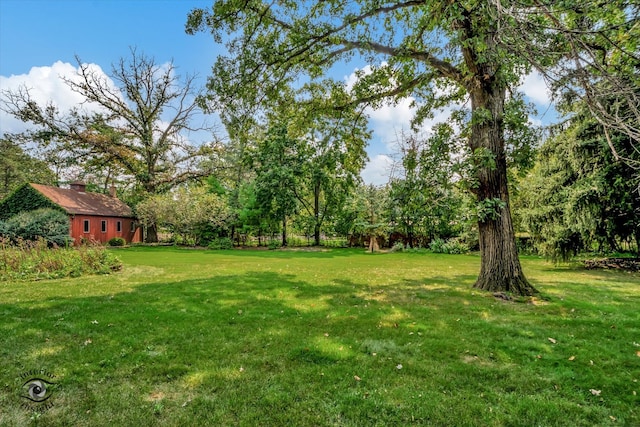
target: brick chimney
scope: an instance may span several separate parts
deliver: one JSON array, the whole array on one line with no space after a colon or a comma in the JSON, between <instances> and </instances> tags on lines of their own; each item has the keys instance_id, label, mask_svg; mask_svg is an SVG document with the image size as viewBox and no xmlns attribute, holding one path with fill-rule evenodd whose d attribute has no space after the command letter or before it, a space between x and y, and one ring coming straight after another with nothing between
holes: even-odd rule
<instances>
[{"instance_id":1,"label":"brick chimney","mask_svg":"<svg viewBox=\"0 0 640 427\"><path fill-rule=\"evenodd\" d=\"M86 184L82 181L75 181L70 184L70 188L73 190L84 193L86 190Z\"/></svg>"},{"instance_id":2,"label":"brick chimney","mask_svg":"<svg viewBox=\"0 0 640 427\"><path fill-rule=\"evenodd\" d=\"M112 185L111 185L109 189L109 194L111 198L117 199L117 194L116 187Z\"/></svg>"}]
</instances>

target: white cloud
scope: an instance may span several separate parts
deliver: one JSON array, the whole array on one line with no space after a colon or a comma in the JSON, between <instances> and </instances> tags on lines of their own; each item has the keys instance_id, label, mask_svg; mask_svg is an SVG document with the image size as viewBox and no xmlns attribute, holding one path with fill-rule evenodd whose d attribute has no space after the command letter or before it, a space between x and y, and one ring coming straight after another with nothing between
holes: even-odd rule
<instances>
[{"instance_id":1,"label":"white cloud","mask_svg":"<svg viewBox=\"0 0 640 427\"><path fill-rule=\"evenodd\" d=\"M362 171L361 176L366 184L383 185L387 183L393 162L392 158L384 154L380 154L375 156L370 160Z\"/></svg>"},{"instance_id":2,"label":"white cloud","mask_svg":"<svg viewBox=\"0 0 640 427\"><path fill-rule=\"evenodd\" d=\"M529 99L538 104L547 105L551 104L551 95L543 76L538 72L534 70L534 71L524 77L520 86L519 85L519 90L523 92Z\"/></svg>"},{"instance_id":3,"label":"white cloud","mask_svg":"<svg viewBox=\"0 0 640 427\"><path fill-rule=\"evenodd\" d=\"M29 91L32 98L38 103L43 105L50 101L63 113L79 105L86 100L83 96L71 90L61 77L64 77L75 81L79 79L76 67L69 63L58 61L51 66L32 67L28 74L14 75L8 77L0 75L0 91L16 91L21 87L26 87ZM21 132L27 129L30 125L22 122L3 111L0 111L0 134ZM108 79L109 84L113 86L113 82L107 77L99 66L94 64L88 64L92 70ZM97 111L99 106L87 103L82 106L87 111Z\"/></svg>"},{"instance_id":4,"label":"white cloud","mask_svg":"<svg viewBox=\"0 0 640 427\"><path fill-rule=\"evenodd\" d=\"M411 121L415 115L417 107L413 105L415 98L409 96L395 103L387 103L375 109L369 107L364 111L370 119L370 125L374 133L374 138L380 141L386 148L390 152L396 152L398 139L403 132L411 132ZM447 122L454 108L459 108L461 105L451 105L450 107L434 112L434 117L424 121L417 131L421 133L429 134L434 126L439 123ZM371 66L368 65L361 69L357 69L349 75L344 77L346 87L350 89L354 86L359 76L371 73ZM435 88L436 94L443 94L443 89ZM387 65L383 62L381 66Z\"/></svg>"}]
</instances>

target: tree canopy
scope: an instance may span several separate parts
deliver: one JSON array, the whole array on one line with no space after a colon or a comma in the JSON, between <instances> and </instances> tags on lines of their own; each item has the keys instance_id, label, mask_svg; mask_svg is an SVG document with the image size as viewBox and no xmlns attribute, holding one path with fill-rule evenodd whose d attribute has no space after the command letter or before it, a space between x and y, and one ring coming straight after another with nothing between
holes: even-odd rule
<instances>
[{"instance_id":1,"label":"tree canopy","mask_svg":"<svg viewBox=\"0 0 640 427\"><path fill-rule=\"evenodd\" d=\"M189 16L187 32L209 29L218 41L233 34L227 45L230 56L218 58L211 81L218 91L250 100L275 99L283 86L300 79L299 72L305 73L313 82L339 61L345 61L359 54L370 66L370 72L359 71L357 80L348 95L334 102L334 109L359 102L375 106L385 101L393 101L412 96L418 107L415 119L416 124L432 115L434 110L452 103L467 103L471 113L467 121L466 141L470 151L476 155L476 184L471 187L479 202L493 211L479 221L480 243L483 259L480 275L475 287L488 290L532 294L535 290L524 277L517 255L508 199L504 126L504 106L508 88L514 87L530 65L499 42L495 35L500 33L503 22L495 13L495 5L474 1L450 3L409 1L388 3L374 1L344 2L334 1L301 3L288 1L265 2L253 0L241 1L215 1L212 10L196 9Z\"/></svg>"},{"instance_id":2,"label":"tree canopy","mask_svg":"<svg viewBox=\"0 0 640 427\"><path fill-rule=\"evenodd\" d=\"M549 139L540 149L536 165L522 182L522 198L524 205L521 212L526 228L530 233L539 252L554 259L566 260L580 251L614 252L621 250L620 242L635 242L636 248L640 247L640 196L632 179L633 169L626 163L616 159L608 145L612 143L617 152L631 152L632 142L627 134L612 131L607 138L600 123L590 115L584 104L580 103L582 108L577 110L568 127L557 135Z\"/></svg>"},{"instance_id":3,"label":"tree canopy","mask_svg":"<svg viewBox=\"0 0 640 427\"><path fill-rule=\"evenodd\" d=\"M20 145L6 139L0 139L0 200L25 183L33 182L43 184L54 184L56 180L55 174L50 168L47 162L34 157L20 147Z\"/></svg>"},{"instance_id":4,"label":"tree canopy","mask_svg":"<svg viewBox=\"0 0 640 427\"><path fill-rule=\"evenodd\" d=\"M374 0L306 2L245 0L216 0L211 9L194 9L188 17L187 32L210 31L217 42L226 41L229 55L218 58L209 87L222 96L233 96L256 102L277 99L283 85L313 83L337 64L358 58L368 65L367 71L360 70L348 97L334 103L334 109L358 102L373 105L412 97L417 108L413 124L418 124L445 105L454 104L466 118L459 136L465 139L471 157L474 182L468 187L476 195L482 261L480 275L475 285L480 289L528 294L537 292L524 277L517 255L509 202L507 176L506 121L505 104L515 90L522 76L536 68L555 80L565 93L582 95L595 115L603 112L590 85L595 81L620 82L632 75L636 64L636 41L630 41L628 35L637 33L637 5L626 1L601 2L597 1L495 1L425 2L412 0L384 2ZM632 135L637 101L622 89L621 101L628 104L629 117L613 114L597 116L607 123L627 124Z\"/></svg>"},{"instance_id":5,"label":"tree canopy","mask_svg":"<svg viewBox=\"0 0 640 427\"><path fill-rule=\"evenodd\" d=\"M41 105L32 99L27 86L15 91L2 91L2 107L12 115L35 126L21 135L9 135L12 140L20 142L36 142L42 147L53 148L57 153L74 159L76 163L101 168L117 168L111 175L123 175L132 178L140 191L149 194L162 193L174 186L209 173L200 168L203 160L212 153L213 144L194 145L190 143L185 132L203 129L196 121L200 109L197 100L198 93L193 75L180 80L173 63L159 64L152 58L132 50L130 59L122 59L112 66L110 79L98 69L77 59L78 79L62 78L70 89L82 95L89 103L98 106L98 112L89 112L80 105L70 111L61 111L51 102Z\"/></svg>"}]
</instances>

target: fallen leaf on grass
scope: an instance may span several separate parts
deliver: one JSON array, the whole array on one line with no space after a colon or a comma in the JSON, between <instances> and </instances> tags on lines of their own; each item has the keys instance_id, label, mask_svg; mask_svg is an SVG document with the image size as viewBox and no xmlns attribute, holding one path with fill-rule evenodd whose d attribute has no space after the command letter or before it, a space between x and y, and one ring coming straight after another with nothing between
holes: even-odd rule
<instances>
[{"instance_id":1,"label":"fallen leaf on grass","mask_svg":"<svg viewBox=\"0 0 640 427\"><path fill-rule=\"evenodd\" d=\"M357 381L361 381L361 378L359 376L355 375L354 374L354 379Z\"/></svg>"},{"instance_id":2,"label":"fallen leaf on grass","mask_svg":"<svg viewBox=\"0 0 640 427\"><path fill-rule=\"evenodd\" d=\"M616 417L612 416L609 416L610 419L615 422L617 420Z\"/></svg>"},{"instance_id":3,"label":"fallen leaf on grass","mask_svg":"<svg viewBox=\"0 0 640 427\"><path fill-rule=\"evenodd\" d=\"M575 356L573 355L569 357L568 360L571 361L575 360Z\"/></svg>"},{"instance_id":4,"label":"fallen leaf on grass","mask_svg":"<svg viewBox=\"0 0 640 427\"><path fill-rule=\"evenodd\" d=\"M601 390L590 389L589 391L593 394L592 395L596 396L600 396L601 392Z\"/></svg>"},{"instance_id":5,"label":"fallen leaf on grass","mask_svg":"<svg viewBox=\"0 0 640 427\"><path fill-rule=\"evenodd\" d=\"M640 357L640 351L636 351L636 356Z\"/></svg>"},{"instance_id":6,"label":"fallen leaf on grass","mask_svg":"<svg viewBox=\"0 0 640 427\"><path fill-rule=\"evenodd\" d=\"M87 346L87 345L92 343L92 340L91 339L87 339L86 341L85 339L84 345Z\"/></svg>"},{"instance_id":7,"label":"fallen leaf on grass","mask_svg":"<svg viewBox=\"0 0 640 427\"><path fill-rule=\"evenodd\" d=\"M551 342L552 344L556 344L558 342L553 338L549 337L548 339L550 343Z\"/></svg>"},{"instance_id":8,"label":"fallen leaf on grass","mask_svg":"<svg viewBox=\"0 0 640 427\"><path fill-rule=\"evenodd\" d=\"M399 364L395 367L399 370L401 370L403 367L403 365L401 364Z\"/></svg>"},{"instance_id":9,"label":"fallen leaf on grass","mask_svg":"<svg viewBox=\"0 0 640 427\"><path fill-rule=\"evenodd\" d=\"M152 392L149 396L149 400L153 401L162 400L165 396L166 395L162 392Z\"/></svg>"}]
</instances>

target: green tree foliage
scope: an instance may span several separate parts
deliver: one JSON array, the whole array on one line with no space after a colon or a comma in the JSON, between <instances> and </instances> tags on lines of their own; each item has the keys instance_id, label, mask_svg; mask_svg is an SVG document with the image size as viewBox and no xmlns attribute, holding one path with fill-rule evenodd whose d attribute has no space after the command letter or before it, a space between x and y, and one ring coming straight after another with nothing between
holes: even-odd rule
<instances>
[{"instance_id":1,"label":"green tree foliage","mask_svg":"<svg viewBox=\"0 0 640 427\"><path fill-rule=\"evenodd\" d=\"M304 153L300 186L294 188L304 218L311 226L315 246L320 244L321 231L327 219L333 218L345 202L347 194L354 188L360 179L359 175L367 158L365 148L366 142L370 135L363 116L352 109L347 109L337 112L327 109L315 108L307 103L294 117L296 130L300 135L298 139L301 151Z\"/></svg>"},{"instance_id":2,"label":"green tree foliage","mask_svg":"<svg viewBox=\"0 0 640 427\"><path fill-rule=\"evenodd\" d=\"M195 9L189 16L187 31L210 30L217 41L232 35L227 45L231 56L218 58L211 81L217 92L247 100L275 99L293 81L301 82L300 73L305 73L313 81L336 63L359 55L371 65L371 73L360 72L351 92L332 104L339 109L354 103L362 103L374 106L412 96L417 102L416 123L432 115L433 110L454 102L468 100L471 108L466 142L470 152L483 151L493 159L492 165L476 164L477 187L471 188L478 200L501 200L496 216L488 216L478 222L482 259L480 275L475 286L485 290L532 294L536 291L524 277L517 254L508 198L504 122L507 88L513 88L530 65L521 54L503 44L500 36L509 23L501 19L497 4L469 1L451 3L433 2L396 2L385 4L371 0L352 2L331 1L302 3L286 1L264 2L257 0L242 2L217 0L211 10Z\"/></svg>"},{"instance_id":3,"label":"green tree foliage","mask_svg":"<svg viewBox=\"0 0 640 427\"><path fill-rule=\"evenodd\" d=\"M636 247L640 241L640 195L632 177L634 171L628 164L616 159L609 147L610 141L619 152L631 152L632 142L628 136L620 133L610 133L608 140L598 122L583 111L572 119L569 127L548 141L541 147L535 167L522 183L523 208L521 212L525 227L529 230L536 246L540 252L555 259L566 260L580 250L595 250L603 252L620 250L620 242L635 241Z\"/></svg>"},{"instance_id":4,"label":"green tree foliage","mask_svg":"<svg viewBox=\"0 0 640 427\"><path fill-rule=\"evenodd\" d=\"M257 237L259 246L263 245L263 236L269 229L271 224L269 223L268 216L262 209L262 206L258 203L255 185L256 181L251 181L243 184L238 191L238 205L240 208L237 214L236 224L240 226L238 230L244 239L253 236Z\"/></svg>"},{"instance_id":5,"label":"green tree foliage","mask_svg":"<svg viewBox=\"0 0 640 427\"><path fill-rule=\"evenodd\" d=\"M145 226L152 226L163 227L175 235L181 238L183 242L195 244L207 244L209 241L203 241L203 229L207 227L222 229L228 226L229 208L225 198L217 194L208 192L205 186L181 186L170 192L149 197L137 206L137 213L140 220Z\"/></svg>"},{"instance_id":6,"label":"green tree foliage","mask_svg":"<svg viewBox=\"0 0 640 427\"><path fill-rule=\"evenodd\" d=\"M393 229L389 219L388 208L390 201L388 187L379 187L372 185L359 184L353 191L349 193L344 204L341 208L335 226L336 231L347 236L351 236L351 245L360 245L369 241L370 245L370 249L374 249L371 245L371 240L375 239L378 240L385 239Z\"/></svg>"},{"instance_id":7,"label":"green tree foliage","mask_svg":"<svg viewBox=\"0 0 640 427\"><path fill-rule=\"evenodd\" d=\"M639 43L640 37L640 4L634 0L614 0L605 2L596 0L566 1L538 0L532 2L527 0L512 0L504 2L495 2L495 12L502 22L500 41L507 49L520 55L522 59L540 71L555 90L571 103L579 100L592 117L601 125L603 134L613 155L637 166L637 159L623 156L614 145L612 133L625 134L637 149L640 144L640 100L637 89L640 85L640 75L637 70L640 65Z\"/></svg>"},{"instance_id":8,"label":"green tree foliage","mask_svg":"<svg viewBox=\"0 0 640 427\"><path fill-rule=\"evenodd\" d=\"M14 92L2 91L2 108L23 121L34 125L32 129L20 135L12 135L13 140L32 141L64 157L74 159L77 165L99 170L104 179L114 175L124 175L134 182L137 192L143 196L161 193L190 180L209 175L211 171L200 169L206 159L215 153L213 145L204 144L197 147L189 143L185 131L203 130L203 126L194 124L200 111L194 77L190 76L180 79L173 64L159 65L151 58L132 50L131 57L112 66L110 80L91 65L83 63L78 57L78 80L65 79L66 86L100 108L99 113L89 113L79 107L68 112L59 110L51 103L40 105L32 99L26 87ZM153 240L155 236L152 229L147 238Z\"/></svg>"},{"instance_id":9,"label":"green tree foliage","mask_svg":"<svg viewBox=\"0 0 640 427\"><path fill-rule=\"evenodd\" d=\"M256 201L261 211L274 221L279 221L282 227L282 246L287 246L287 225L289 217L297 211L299 199L296 194L297 189L302 185L303 165L306 157L310 154L297 138L290 136L287 122L278 122L270 127L264 140L259 142L256 153L257 163L255 184L256 192Z\"/></svg>"},{"instance_id":10,"label":"green tree foliage","mask_svg":"<svg viewBox=\"0 0 640 427\"><path fill-rule=\"evenodd\" d=\"M0 235L15 241L19 239L31 241L35 241L42 239L51 245L64 246L71 242L70 233L70 221L68 216L58 210L50 209L38 209L31 211L27 211L19 213L0 223Z\"/></svg>"},{"instance_id":11,"label":"green tree foliage","mask_svg":"<svg viewBox=\"0 0 640 427\"><path fill-rule=\"evenodd\" d=\"M403 134L399 142L401 162L390 182L390 221L395 224L396 230L406 237L406 242L410 247L425 246L431 240L437 237L447 238L457 232L453 227L460 215L461 200L454 188L454 159L448 143L453 131L449 125L441 125L436 127L434 134L430 137L422 137L416 134Z\"/></svg>"},{"instance_id":12,"label":"green tree foliage","mask_svg":"<svg viewBox=\"0 0 640 427\"><path fill-rule=\"evenodd\" d=\"M33 157L28 154L16 143L6 139L0 139L0 200L8 195L22 185L30 182L48 185L54 185L56 180L55 176L46 162Z\"/></svg>"}]
</instances>

